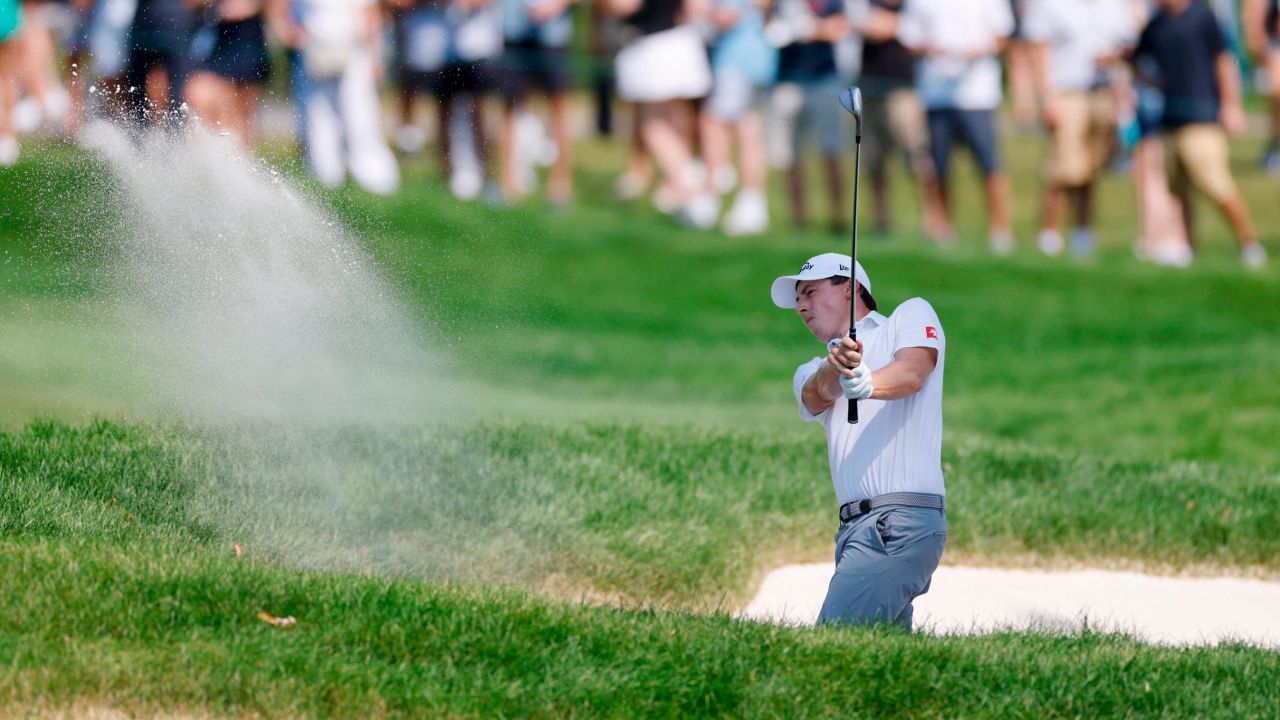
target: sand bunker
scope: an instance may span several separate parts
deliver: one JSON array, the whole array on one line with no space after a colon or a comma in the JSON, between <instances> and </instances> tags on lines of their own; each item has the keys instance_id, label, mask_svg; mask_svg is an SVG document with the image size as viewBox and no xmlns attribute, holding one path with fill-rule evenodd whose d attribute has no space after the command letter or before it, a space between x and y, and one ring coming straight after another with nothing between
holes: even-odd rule
<instances>
[{"instance_id":1,"label":"sand bunker","mask_svg":"<svg viewBox=\"0 0 1280 720\"><path fill-rule=\"evenodd\" d=\"M915 601L915 625L918 630L940 634L979 633L1000 629L1072 630L1087 622L1090 628L1125 632L1148 642L1172 645L1194 645L1233 641L1280 649L1280 583L1248 579L1165 577L1129 572L1086 570L1053 572L953 566L941 566L935 574L930 592ZM743 614L745 618L799 625L813 625L834 567L829 563L785 566L770 573Z\"/></svg>"}]
</instances>

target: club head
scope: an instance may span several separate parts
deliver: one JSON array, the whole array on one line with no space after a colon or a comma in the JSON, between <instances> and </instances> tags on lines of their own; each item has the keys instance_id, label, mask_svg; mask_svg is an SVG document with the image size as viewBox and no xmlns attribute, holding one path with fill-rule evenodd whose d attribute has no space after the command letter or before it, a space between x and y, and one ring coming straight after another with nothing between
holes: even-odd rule
<instances>
[{"instance_id":1,"label":"club head","mask_svg":"<svg viewBox=\"0 0 1280 720\"><path fill-rule=\"evenodd\" d=\"M848 87L840 94L840 103L848 112L854 116L856 127L856 136L860 139L861 134L862 116L862 95L859 88L855 87Z\"/></svg>"}]
</instances>

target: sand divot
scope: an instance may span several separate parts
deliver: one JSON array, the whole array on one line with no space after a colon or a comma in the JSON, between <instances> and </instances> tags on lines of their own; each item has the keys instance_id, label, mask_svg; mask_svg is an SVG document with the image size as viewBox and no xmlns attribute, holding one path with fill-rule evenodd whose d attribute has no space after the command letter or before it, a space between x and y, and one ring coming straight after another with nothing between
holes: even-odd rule
<instances>
[{"instance_id":1,"label":"sand divot","mask_svg":"<svg viewBox=\"0 0 1280 720\"><path fill-rule=\"evenodd\" d=\"M1218 577L1204 578L1170 577L1101 570L1042 571L955 566L942 566L935 573L930 591L915 601L915 626L933 634L972 634L1004 629L1073 630L1087 622L1092 629L1126 632L1149 643L1184 646L1239 641L1262 647L1280 649L1280 582ZM834 569L831 563L784 566L771 572L741 616L748 619L799 625L813 625Z\"/></svg>"}]
</instances>

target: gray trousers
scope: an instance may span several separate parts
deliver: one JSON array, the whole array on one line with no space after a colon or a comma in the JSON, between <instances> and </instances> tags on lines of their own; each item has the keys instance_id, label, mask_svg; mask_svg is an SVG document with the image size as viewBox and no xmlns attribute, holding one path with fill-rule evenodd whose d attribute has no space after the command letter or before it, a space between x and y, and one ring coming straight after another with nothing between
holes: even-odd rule
<instances>
[{"instance_id":1,"label":"gray trousers","mask_svg":"<svg viewBox=\"0 0 1280 720\"><path fill-rule=\"evenodd\" d=\"M902 506L885 506L860 516L841 526L836 536L836 568L818 619L818 624L833 623L864 625L880 623L894 623L909 631L912 626L913 600L928 591L931 578L939 563L946 540L947 527L945 512L938 509Z\"/></svg>"}]
</instances>

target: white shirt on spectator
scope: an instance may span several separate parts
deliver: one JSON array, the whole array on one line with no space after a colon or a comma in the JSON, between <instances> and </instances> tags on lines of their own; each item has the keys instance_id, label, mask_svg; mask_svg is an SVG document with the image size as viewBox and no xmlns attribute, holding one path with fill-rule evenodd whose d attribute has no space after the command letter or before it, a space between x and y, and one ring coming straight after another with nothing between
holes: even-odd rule
<instances>
[{"instance_id":1,"label":"white shirt on spectator","mask_svg":"<svg viewBox=\"0 0 1280 720\"><path fill-rule=\"evenodd\" d=\"M945 335L932 305L918 297L900 304L889 317L871 311L858 324L858 340L863 343L863 361L874 371L890 364L899 350L913 346L937 349L937 363L920 391L899 400L864 400L859 402L859 424L847 423L848 401L841 396L834 405L816 416L809 412L802 398L803 385L827 360L819 356L799 367L792 379L801 419L821 421L827 433L831 474L838 504L895 492L912 492L945 495L940 456L943 425L941 409L945 360Z\"/></svg>"},{"instance_id":2,"label":"white shirt on spectator","mask_svg":"<svg viewBox=\"0 0 1280 720\"><path fill-rule=\"evenodd\" d=\"M996 43L1013 32L1013 19L1008 0L905 0L899 26L899 41L910 49L933 51L917 64L917 84L922 100L928 109L994 110L1001 102L1001 68L996 53ZM976 52L986 52L978 58L969 57Z\"/></svg>"},{"instance_id":3,"label":"white shirt on spectator","mask_svg":"<svg viewBox=\"0 0 1280 720\"><path fill-rule=\"evenodd\" d=\"M1136 40L1138 29L1131 14L1129 4L1115 0L1027 0L1022 31L1028 41L1048 44L1050 49L1049 78L1053 89L1064 92L1088 90L1105 81L1097 61L1100 56L1117 53Z\"/></svg>"}]
</instances>

